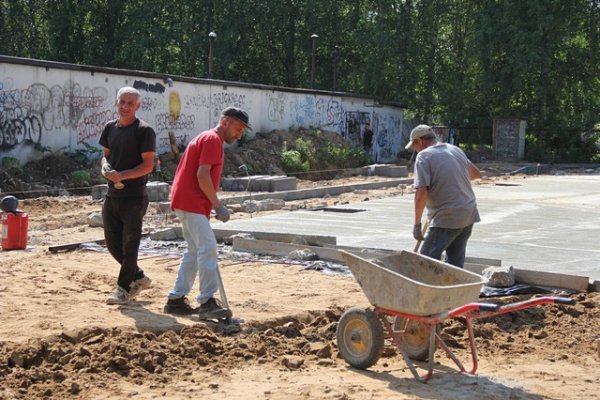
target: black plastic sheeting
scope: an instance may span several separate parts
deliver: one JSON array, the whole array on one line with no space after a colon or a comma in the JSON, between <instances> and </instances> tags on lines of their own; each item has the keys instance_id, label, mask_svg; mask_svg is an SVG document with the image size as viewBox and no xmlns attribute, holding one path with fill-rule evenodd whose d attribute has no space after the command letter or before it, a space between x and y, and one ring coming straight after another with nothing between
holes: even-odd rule
<instances>
[{"instance_id":1,"label":"black plastic sheeting","mask_svg":"<svg viewBox=\"0 0 600 400\"><path fill-rule=\"evenodd\" d=\"M548 287L523 284L516 284L510 287L502 288L490 287L484 285L480 292L480 297L496 297L525 294L539 294L562 295L568 295L576 293L576 291L560 288Z\"/></svg>"}]
</instances>

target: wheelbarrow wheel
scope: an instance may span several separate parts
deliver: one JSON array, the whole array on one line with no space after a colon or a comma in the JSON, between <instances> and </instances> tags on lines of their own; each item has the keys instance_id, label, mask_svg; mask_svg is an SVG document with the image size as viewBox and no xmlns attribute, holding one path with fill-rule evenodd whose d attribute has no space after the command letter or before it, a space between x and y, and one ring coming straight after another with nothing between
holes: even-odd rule
<instances>
[{"instance_id":1,"label":"wheelbarrow wheel","mask_svg":"<svg viewBox=\"0 0 600 400\"><path fill-rule=\"evenodd\" d=\"M408 357L417 361L427 361L429 357L429 345L430 325L426 324L422 322L396 316L394 319L392 324L394 332L400 332L399 337L402 348Z\"/></svg>"},{"instance_id":2,"label":"wheelbarrow wheel","mask_svg":"<svg viewBox=\"0 0 600 400\"><path fill-rule=\"evenodd\" d=\"M375 364L381 356L384 346L384 334L382 325L374 311L368 308L355 307L348 310L341 316L337 329L337 339L338 349L343 358L347 362L353 367L360 369L366 369Z\"/></svg>"}]
</instances>

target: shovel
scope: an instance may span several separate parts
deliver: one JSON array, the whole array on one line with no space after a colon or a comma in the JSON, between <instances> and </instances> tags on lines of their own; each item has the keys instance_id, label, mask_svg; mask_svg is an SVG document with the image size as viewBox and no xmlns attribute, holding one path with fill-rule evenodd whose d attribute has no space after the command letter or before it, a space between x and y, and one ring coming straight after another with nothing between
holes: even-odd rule
<instances>
[{"instance_id":1,"label":"shovel","mask_svg":"<svg viewBox=\"0 0 600 400\"><path fill-rule=\"evenodd\" d=\"M221 276L218 264L216 268L218 280L219 292L220 297L223 307L231 311L229 305ZM224 322L229 325L232 324L238 325L244 322L243 320L230 316L225 318Z\"/></svg>"}]
</instances>

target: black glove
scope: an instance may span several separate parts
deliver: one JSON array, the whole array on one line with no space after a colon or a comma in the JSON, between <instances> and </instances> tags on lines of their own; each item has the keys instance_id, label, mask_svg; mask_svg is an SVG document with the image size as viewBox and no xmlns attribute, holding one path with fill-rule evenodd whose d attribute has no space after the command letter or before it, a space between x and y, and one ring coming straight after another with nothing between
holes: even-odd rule
<instances>
[{"instance_id":1,"label":"black glove","mask_svg":"<svg viewBox=\"0 0 600 400\"><path fill-rule=\"evenodd\" d=\"M418 241L423 241L424 239L423 233L422 230L422 226L420 222L419 224L415 224L413 228L413 237Z\"/></svg>"},{"instance_id":2,"label":"black glove","mask_svg":"<svg viewBox=\"0 0 600 400\"><path fill-rule=\"evenodd\" d=\"M229 209L225 206L221 204L219 204L215 209L215 218L225 223L226 222L230 219L230 214Z\"/></svg>"}]
</instances>

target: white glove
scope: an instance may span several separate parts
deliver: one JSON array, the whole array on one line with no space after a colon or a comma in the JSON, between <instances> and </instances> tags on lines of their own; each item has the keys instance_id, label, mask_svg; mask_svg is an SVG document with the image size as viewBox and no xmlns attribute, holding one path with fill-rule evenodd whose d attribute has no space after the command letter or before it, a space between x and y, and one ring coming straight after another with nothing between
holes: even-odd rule
<instances>
[{"instance_id":1,"label":"white glove","mask_svg":"<svg viewBox=\"0 0 600 400\"><path fill-rule=\"evenodd\" d=\"M109 173L113 172L113 170L110 164L109 163L105 163L102 167L102 175L106 178ZM113 186L114 186L114 188L119 190L124 188L125 187L123 183L121 182L115 182Z\"/></svg>"},{"instance_id":2,"label":"white glove","mask_svg":"<svg viewBox=\"0 0 600 400\"><path fill-rule=\"evenodd\" d=\"M110 164L108 163L104 163L102 167L102 174L105 178L106 177L108 176L106 175L112 171L112 168Z\"/></svg>"}]
</instances>

